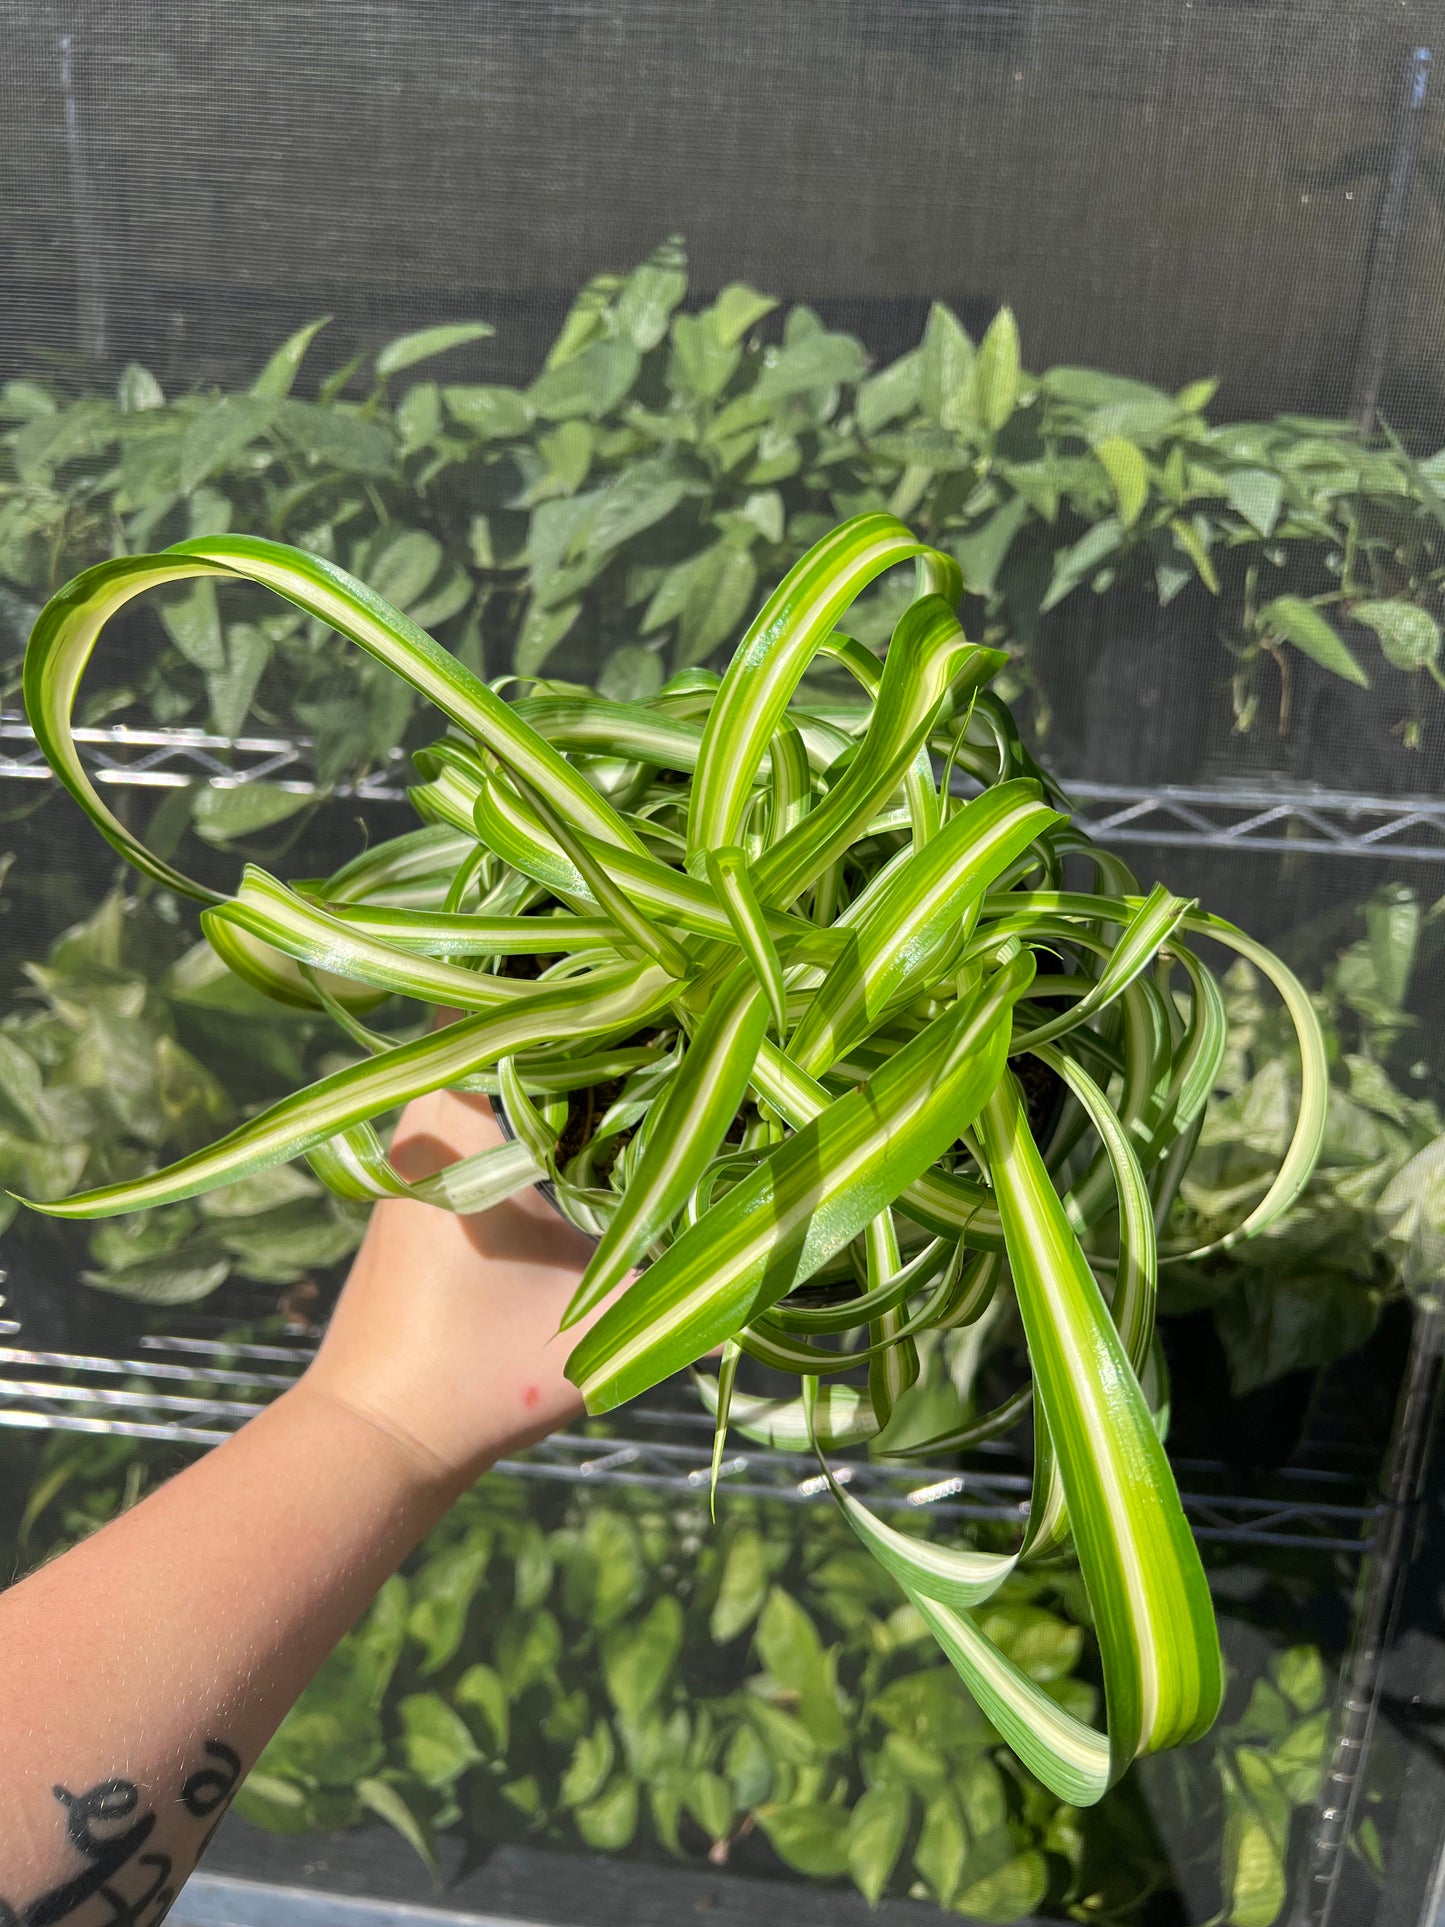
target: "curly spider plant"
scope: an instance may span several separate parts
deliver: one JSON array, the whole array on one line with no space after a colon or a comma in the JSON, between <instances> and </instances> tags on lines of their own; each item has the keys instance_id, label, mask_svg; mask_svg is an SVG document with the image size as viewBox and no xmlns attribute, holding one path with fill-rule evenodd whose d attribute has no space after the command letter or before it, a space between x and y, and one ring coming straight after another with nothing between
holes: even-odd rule
<instances>
[{"instance_id":1,"label":"curly spider plant","mask_svg":"<svg viewBox=\"0 0 1445 1927\"><path fill-rule=\"evenodd\" d=\"M997 1290L1014 1293L1033 1383L935 1451L1012 1427L1032 1402L1035 1483L1020 1546L1006 1555L921 1541L876 1520L824 1467L836 1499L1021 1759L1062 1798L1094 1802L1136 1755L1200 1735L1218 1711L1222 1671L1209 1594L1142 1382L1150 1383L1158 1239L1214 1083L1226 1037L1221 992L1190 944L1199 936L1246 956L1274 981L1298 1028L1303 1069L1301 1115L1283 1168L1229 1241L1259 1233L1293 1200L1318 1154L1326 1091L1323 1044L1305 992L1283 964L1233 926L1160 888L1142 894L1126 866L1075 830L988 683L1005 658L965 639L957 565L881 512L845 522L795 566L749 628L725 675L689 670L641 706L554 684L510 705L401 614L333 564L263 539L221 535L92 568L51 601L36 625L24 671L28 713L52 767L104 835L145 874L202 901L205 935L231 968L277 998L328 1009L359 1047L358 1059L166 1169L40 1208L84 1219L174 1202L299 1156L347 1198L406 1194L373 1123L419 1092L459 1085L499 1095L514 1138L412 1190L449 1209L478 1209L540 1178L597 1245L564 1322L574 1323L637 1273L574 1347L567 1368L594 1413L610 1409L722 1346L719 1370L697 1374L721 1442L728 1424L795 1450L855 1445L875 1436L918 1371L917 1336L977 1320ZM420 829L367 852L326 880L286 884L252 866L232 897L202 889L147 851L106 808L82 769L69 724L81 671L106 620L147 589L201 575L260 583L369 651L436 704L451 728L420 760ZM1016 1567L1073 1539L1103 1655L1107 1732L1080 1723L988 1641L971 1615ZM911 560L918 586L881 663L838 628L868 583ZM362 1020L390 994L463 1012L447 1028L387 1037ZM859 685L856 711L810 708L799 684L818 655L840 662ZM1042 1064L1065 1096L1038 1143L1012 1064ZM741 1354L799 1378L798 1395L769 1401L733 1391ZM564 1130L578 1090L594 1094L588 1131Z\"/></svg>"}]
</instances>

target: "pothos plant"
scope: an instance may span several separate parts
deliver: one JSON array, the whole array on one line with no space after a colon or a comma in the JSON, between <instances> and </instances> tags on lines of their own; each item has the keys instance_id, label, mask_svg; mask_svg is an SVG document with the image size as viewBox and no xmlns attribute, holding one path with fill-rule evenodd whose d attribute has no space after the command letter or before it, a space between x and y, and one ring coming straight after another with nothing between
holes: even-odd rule
<instances>
[{"instance_id":1,"label":"pothos plant","mask_svg":"<svg viewBox=\"0 0 1445 1927\"><path fill-rule=\"evenodd\" d=\"M26 706L51 766L112 844L155 880L202 899L204 932L231 969L276 997L331 1011L365 1055L163 1169L40 1208L81 1220L174 1204L298 1157L344 1198L414 1194L467 1210L545 1177L562 1209L598 1238L563 1328L615 1297L570 1354L566 1370L599 1414L722 1346L720 1369L697 1378L716 1419L715 1474L727 1425L818 1452L834 1495L862 1541L899 1583L996 1729L1056 1795L1094 1803L1137 1755L1199 1735L1218 1711L1222 1667L1208 1590L1161 1442L1151 1358L1158 1242L1226 1045L1224 1002L1192 942L1202 936L1253 961L1276 985L1299 1033L1303 1102L1281 1169L1241 1224L1183 1259L1258 1233L1290 1204L1317 1156L1328 1095L1323 1041L1307 994L1285 965L1231 924L1158 887L1142 894L1125 867L1076 831L987 683L1006 659L963 635L958 564L884 512L848 520L796 563L750 627L724 677L692 669L638 707L551 686L511 706L398 611L334 564L255 537L203 538L89 570L47 605L26 654ZM230 897L191 882L154 855L105 807L79 759L69 722L83 669L105 622L149 588L204 578L260 583L386 663L441 709L452 729L420 757L422 829L370 850L328 879L289 886L255 867ZM1020 1547L1009 1554L923 1545L874 1517L833 1478L826 1451L876 1435L917 1371L916 1335L978 1318L999 1289L1015 1296L1034 1380L941 1449L1012 1428L1033 1401L1035 1487ZM1018 1567L1057 1551L1071 1534L1099 1634L1108 1730L1084 1724L1012 1662L973 1617ZM373 1121L420 1092L459 1084L497 1093L516 1137L411 1189L389 1163ZM911 562L916 585L881 665L838 628L855 597L889 570ZM822 652L856 677L865 707L851 733L796 700L802 674ZM389 993L463 1012L457 1022L396 1041L365 1022ZM1058 1122L1030 1119L1011 1063L1039 1066L1066 1096ZM743 1356L800 1380L797 1396L765 1399L735 1387ZM1072 862L1095 887L1066 888Z\"/></svg>"},{"instance_id":2,"label":"pothos plant","mask_svg":"<svg viewBox=\"0 0 1445 1927\"><path fill-rule=\"evenodd\" d=\"M1149 1921L1161 1890L1218 1879L1229 1921L1269 1927L1283 1908L1290 1817L1316 1800L1327 1739L1329 1671L1315 1646L1276 1649L1267 1676L1231 1680L1240 1717L1217 1725L1209 1747L1170 1757L1168 1783L1127 1780L1087 1813L1058 1800L1026 1773L938 1656L925 1625L837 1514L733 1495L720 1529L710 1532L697 1494L549 1487L491 1476L463 1496L322 1667L263 1752L236 1801L242 1819L278 1834L325 1833L384 1819L437 1874L439 1842L459 1833L476 1846L517 1839L616 1854L661 1852L746 1873L773 1872L768 1852L809 1880L848 1877L870 1901L908 1894L984 1922L1058 1915L1104 1927ZM176 1467L177 1449L142 1440L55 1435L25 1442L13 1537L0 1517L0 1572L33 1567L104 1523ZM1076 1573L1057 1563L1014 1575L980 1612L987 1635L1051 1696L1086 1719L1098 1698L1087 1678L1086 1606ZM930 1536L927 1510L908 1514L912 1534Z\"/></svg>"},{"instance_id":3,"label":"pothos plant","mask_svg":"<svg viewBox=\"0 0 1445 1927\"><path fill-rule=\"evenodd\" d=\"M1219 599L1216 628L1233 657L1236 722L1288 718L1302 657L1357 685L1380 673L1402 693L1404 739L1418 742L1438 679L1445 568L1445 450L1417 462L1393 436L1367 446L1350 423L1295 416L1235 424L1211 420L1212 379L1170 392L1115 372L1063 365L1030 372L1014 315L1003 307L976 340L946 304L932 303L918 343L886 366L810 308L734 282L690 312L686 255L674 239L629 272L596 274L579 293L535 375L514 384L486 378L485 321L424 328L310 378L328 343L324 316L301 327L236 391L167 395L151 371L132 363L108 393L76 393L51 380L12 379L0 401L0 631L19 647L41 601L78 569L111 556L238 529L294 542L359 574L475 669L584 673L614 699L648 699L671 674L732 646L754 602L837 520L887 509L960 564L973 628L1012 657L999 687L1028 690L1035 729L1047 727L1050 694L1035 657L1040 625L1072 598L1134 584L1167 603L1197 583ZM323 788L376 763L409 729L412 693L374 662L349 656L326 625L257 597L222 609L201 578L160 599L161 657L113 650L107 683L88 692L85 722L113 715L240 735L247 725L311 734ZM903 605L887 585L851 617L856 640L882 645ZM270 785L248 798L250 811L301 809L301 797Z\"/></svg>"},{"instance_id":4,"label":"pothos plant","mask_svg":"<svg viewBox=\"0 0 1445 1927\"><path fill-rule=\"evenodd\" d=\"M25 962L26 989L0 1021L0 1182L35 1198L61 1197L76 1186L138 1175L160 1158L194 1149L234 1121L323 1067L332 1038L327 1022L262 997L203 946L187 946L175 900L156 890L147 901L111 891L89 917L62 932L43 959ZM358 1243L365 1216L302 1171L283 1167L160 1212L98 1224L84 1253L75 1251L70 1229L19 1212L13 1196L0 1201L0 1261L12 1276L72 1275L78 1261L85 1284L147 1305L176 1306L210 1296L231 1276L280 1287L312 1284L312 1275L344 1260Z\"/></svg>"},{"instance_id":5,"label":"pothos plant","mask_svg":"<svg viewBox=\"0 0 1445 1927\"><path fill-rule=\"evenodd\" d=\"M1164 1280L1162 1309L1170 1313L1210 1305L1236 1393L1247 1393L1290 1370L1321 1367L1365 1341L1383 1305L1404 1294L1428 1303L1436 1288L1445 1249L1444 1145L1435 1047L1409 1008L1412 980L1438 953L1444 904L1427 907L1404 885L1386 884L1359 906L1365 932L1330 961L1313 998L1327 1042L1331 1079L1322 1150L1313 1175L1294 1203L1262 1236L1196 1266L1175 1268ZM1250 966L1240 961L1223 978L1230 1033L1212 1107L1181 1189L1174 1227L1197 1242L1207 1242L1266 1190L1293 1128L1294 1047Z\"/></svg>"}]
</instances>

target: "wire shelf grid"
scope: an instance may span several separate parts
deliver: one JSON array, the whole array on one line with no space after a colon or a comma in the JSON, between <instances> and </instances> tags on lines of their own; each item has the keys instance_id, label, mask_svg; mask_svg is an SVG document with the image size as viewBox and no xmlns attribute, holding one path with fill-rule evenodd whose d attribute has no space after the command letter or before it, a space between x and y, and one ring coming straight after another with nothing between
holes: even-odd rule
<instances>
[{"instance_id":1,"label":"wire shelf grid","mask_svg":"<svg viewBox=\"0 0 1445 1927\"><path fill-rule=\"evenodd\" d=\"M99 785L170 789L203 783L221 790L263 781L296 795L331 795L374 803L406 800L407 753L398 747L388 752L379 768L322 792L315 780L315 746L312 737L258 736L225 737L196 728L148 729L118 724L76 728L73 733L84 764ZM0 778L41 783L55 780L28 722L18 713L0 712Z\"/></svg>"},{"instance_id":2,"label":"wire shelf grid","mask_svg":"<svg viewBox=\"0 0 1445 1927\"><path fill-rule=\"evenodd\" d=\"M1076 825L1100 843L1212 848L1279 853L1304 853L1410 861L1445 862L1445 800L1379 797L1313 788L1152 786L1142 787L1060 779L1068 796L1083 807L1075 812Z\"/></svg>"},{"instance_id":3,"label":"wire shelf grid","mask_svg":"<svg viewBox=\"0 0 1445 1927\"><path fill-rule=\"evenodd\" d=\"M1102 843L1181 847L1205 847L1445 862L1445 799L1363 796L1313 787L1135 786L1059 778L1077 809L1078 826ZM315 781L314 740L305 736L255 735L230 738L195 728L147 729L117 724L77 728L74 735L84 762L99 785L173 789L203 783L223 790L263 781L297 795L321 795L377 803L405 801L409 766L405 751L393 748L377 768L325 792ZM42 783L55 780L23 714L0 711L0 778Z\"/></svg>"},{"instance_id":4,"label":"wire shelf grid","mask_svg":"<svg viewBox=\"0 0 1445 1927\"><path fill-rule=\"evenodd\" d=\"M17 1342L0 1343L0 1428L120 1435L197 1446L219 1444L297 1378L313 1352L310 1336L267 1345L180 1333L141 1336L124 1355L31 1349ZM1298 1464L1246 1483L1211 1461L1182 1460L1175 1464L1185 1508L1200 1541L1363 1557L1370 1551L1386 1513L1347 1438L1329 1437L1301 1453ZM601 1426L557 1433L497 1468L521 1479L640 1488L702 1498L711 1477L711 1419L689 1400L686 1384L675 1380ZM1005 1441L977 1449L966 1466L932 1466L843 1458L832 1467L838 1481L877 1510L921 1513L966 1525L1018 1525L1027 1518L1031 1480L1026 1460ZM720 1484L727 1492L802 1506L827 1500L827 1484L808 1457L745 1444L729 1451L720 1468ZM0 1336L13 1341L22 1336L11 1320Z\"/></svg>"}]
</instances>

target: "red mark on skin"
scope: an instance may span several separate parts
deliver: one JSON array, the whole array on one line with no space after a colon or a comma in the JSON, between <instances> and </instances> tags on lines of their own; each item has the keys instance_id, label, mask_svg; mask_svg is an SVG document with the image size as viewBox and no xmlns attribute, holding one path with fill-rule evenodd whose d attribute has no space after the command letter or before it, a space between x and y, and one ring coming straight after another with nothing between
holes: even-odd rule
<instances>
[{"instance_id":1,"label":"red mark on skin","mask_svg":"<svg viewBox=\"0 0 1445 1927\"><path fill-rule=\"evenodd\" d=\"M534 1407L539 1403L541 1395L540 1387L536 1385L529 1385L523 1389L522 1402L528 1408Z\"/></svg>"}]
</instances>

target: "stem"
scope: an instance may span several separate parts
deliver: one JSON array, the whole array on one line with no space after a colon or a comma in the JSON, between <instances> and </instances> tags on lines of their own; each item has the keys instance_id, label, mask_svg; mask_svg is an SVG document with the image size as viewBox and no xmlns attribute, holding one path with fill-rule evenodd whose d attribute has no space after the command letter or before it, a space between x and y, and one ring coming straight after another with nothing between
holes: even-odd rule
<instances>
[{"instance_id":1,"label":"stem","mask_svg":"<svg viewBox=\"0 0 1445 1927\"><path fill-rule=\"evenodd\" d=\"M1279 672L1281 685L1278 725L1278 735L1282 738L1289 734L1292 711L1292 674L1287 658L1275 643L1266 640L1260 646L1274 661Z\"/></svg>"}]
</instances>

